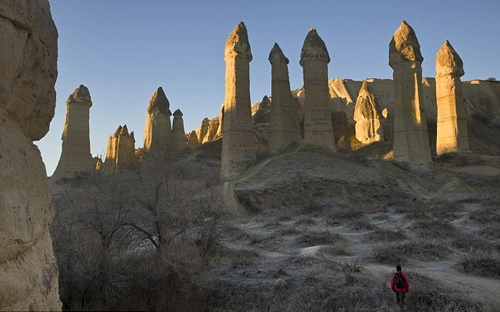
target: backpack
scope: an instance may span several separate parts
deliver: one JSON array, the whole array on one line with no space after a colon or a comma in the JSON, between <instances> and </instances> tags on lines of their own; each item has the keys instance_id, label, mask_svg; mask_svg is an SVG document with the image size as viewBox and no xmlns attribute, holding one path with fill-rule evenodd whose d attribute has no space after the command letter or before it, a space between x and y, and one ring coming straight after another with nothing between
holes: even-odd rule
<instances>
[{"instance_id":1,"label":"backpack","mask_svg":"<svg viewBox=\"0 0 500 312\"><path fill-rule=\"evenodd\" d=\"M394 276L394 283L396 288L405 288L405 285L404 280L401 274L397 273Z\"/></svg>"}]
</instances>

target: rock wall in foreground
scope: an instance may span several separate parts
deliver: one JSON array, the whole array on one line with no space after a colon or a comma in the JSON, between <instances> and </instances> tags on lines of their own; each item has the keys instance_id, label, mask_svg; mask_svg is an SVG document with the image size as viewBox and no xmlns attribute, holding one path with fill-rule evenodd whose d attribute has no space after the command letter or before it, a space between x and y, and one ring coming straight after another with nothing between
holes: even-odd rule
<instances>
[{"instance_id":1,"label":"rock wall in foreground","mask_svg":"<svg viewBox=\"0 0 500 312\"><path fill-rule=\"evenodd\" d=\"M61 310L61 305L58 293L58 272L52 248L52 243L49 232L49 224L53 217L51 195L44 165L38 148L33 144L33 140L40 140L47 132L55 109L55 93L54 86L57 75L57 31L51 17L48 0L29 1L25 0L1 0L0 6L0 174L0 310L22 311L33 310Z\"/></svg>"}]
</instances>

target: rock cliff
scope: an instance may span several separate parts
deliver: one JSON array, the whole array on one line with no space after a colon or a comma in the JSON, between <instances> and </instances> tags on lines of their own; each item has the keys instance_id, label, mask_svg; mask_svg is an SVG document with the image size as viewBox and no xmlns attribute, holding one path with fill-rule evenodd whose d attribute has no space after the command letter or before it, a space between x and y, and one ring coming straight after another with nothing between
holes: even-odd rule
<instances>
[{"instance_id":1,"label":"rock cliff","mask_svg":"<svg viewBox=\"0 0 500 312\"><path fill-rule=\"evenodd\" d=\"M32 141L41 139L47 132L55 109L55 93L54 86L57 75L57 31L51 17L48 0L27 1L3 0L0 4L0 188L0 288L0 310L20 311L37 310L61 310L58 292L58 272L54 258L49 228L53 215L51 196L44 165L39 151Z\"/></svg>"}]
</instances>

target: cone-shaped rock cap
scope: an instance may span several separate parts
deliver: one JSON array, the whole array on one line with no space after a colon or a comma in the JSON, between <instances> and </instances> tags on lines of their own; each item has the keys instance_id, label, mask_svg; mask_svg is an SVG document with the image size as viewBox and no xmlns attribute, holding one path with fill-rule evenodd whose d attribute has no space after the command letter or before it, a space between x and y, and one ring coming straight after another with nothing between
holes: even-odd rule
<instances>
[{"instance_id":1,"label":"cone-shaped rock cap","mask_svg":"<svg viewBox=\"0 0 500 312\"><path fill-rule=\"evenodd\" d=\"M312 60L319 61L324 61L329 64L330 60L328 51L324 42L318 34L315 28L313 26L306 36L301 52L300 66L304 66L304 61Z\"/></svg>"},{"instance_id":2,"label":"cone-shaped rock cap","mask_svg":"<svg viewBox=\"0 0 500 312\"><path fill-rule=\"evenodd\" d=\"M410 25L409 25L403 20L399 28L395 32L389 45L389 65L392 67L397 64L401 62L414 62L412 61L422 62L423 58L420 51L420 46L418 40L414 31Z\"/></svg>"},{"instance_id":3,"label":"cone-shaped rock cap","mask_svg":"<svg viewBox=\"0 0 500 312\"><path fill-rule=\"evenodd\" d=\"M173 113L174 117L180 116L181 118L183 115L183 113L179 110L181 109L178 109Z\"/></svg>"},{"instance_id":4,"label":"cone-shaped rock cap","mask_svg":"<svg viewBox=\"0 0 500 312\"><path fill-rule=\"evenodd\" d=\"M227 39L225 47L225 58L230 58L239 57L248 59L250 62L252 59L251 49L249 43L247 30L245 24L241 21L234 29Z\"/></svg>"},{"instance_id":5,"label":"cone-shaped rock cap","mask_svg":"<svg viewBox=\"0 0 500 312\"><path fill-rule=\"evenodd\" d=\"M120 133L121 136L128 136L129 134L128 129L126 125L124 125L121 130Z\"/></svg>"},{"instance_id":6,"label":"cone-shaped rock cap","mask_svg":"<svg viewBox=\"0 0 500 312\"><path fill-rule=\"evenodd\" d=\"M447 39L441 47L437 53L436 58L436 72L437 76L451 75L460 77L464 75L463 62L459 55L456 52Z\"/></svg>"},{"instance_id":7,"label":"cone-shaped rock cap","mask_svg":"<svg viewBox=\"0 0 500 312\"><path fill-rule=\"evenodd\" d=\"M158 112L169 116L171 115L169 102L162 88L163 87L159 87L153 95L149 101L147 112L150 113Z\"/></svg>"},{"instance_id":8,"label":"cone-shaped rock cap","mask_svg":"<svg viewBox=\"0 0 500 312\"><path fill-rule=\"evenodd\" d=\"M122 126L120 125L114 133L113 136L115 137L119 136L122 130Z\"/></svg>"},{"instance_id":9,"label":"cone-shaped rock cap","mask_svg":"<svg viewBox=\"0 0 500 312\"><path fill-rule=\"evenodd\" d=\"M269 60L271 64L279 62L288 64L289 62L288 58L285 56L278 44L279 43L275 43L269 55L268 61Z\"/></svg>"},{"instance_id":10,"label":"cone-shaped rock cap","mask_svg":"<svg viewBox=\"0 0 500 312\"><path fill-rule=\"evenodd\" d=\"M80 85L68 98L66 102L67 104L71 104L84 105L90 107L92 106L92 103L90 93L88 89L88 88L83 85Z\"/></svg>"}]
</instances>

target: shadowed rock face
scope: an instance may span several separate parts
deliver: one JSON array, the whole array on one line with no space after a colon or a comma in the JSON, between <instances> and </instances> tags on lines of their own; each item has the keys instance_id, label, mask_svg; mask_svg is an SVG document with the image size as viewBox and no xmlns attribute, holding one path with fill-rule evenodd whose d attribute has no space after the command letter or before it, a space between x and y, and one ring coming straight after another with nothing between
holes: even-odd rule
<instances>
[{"instance_id":1,"label":"shadowed rock face","mask_svg":"<svg viewBox=\"0 0 500 312\"><path fill-rule=\"evenodd\" d=\"M146 121L144 133L144 153L162 157L165 155L167 148L167 144L171 131L170 115L171 115L169 102L162 88L160 86L153 95L148 104Z\"/></svg>"},{"instance_id":2,"label":"shadowed rock face","mask_svg":"<svg viewBox=\"0 0 500 312\"><path fill-rule=\"evenodd\" d=\"M93 160L90 149L89 126L89 112L92 102L89 90L81 84L68 98L66 102L66 118L62 138L62 150L60 159L52 177L54 179L59 179L63 177L70 177L79 172L88 172L95 169Z\"/></svg>"},{"instance_id":3,"label":"shadowed rock face","mask_svg":"<svg viewBox=\"0 0 500 312\"><path fill-rule=\"evenodd\" d=\"M426 119L423 103L422 72L421 65L423 59L420 53L420 46L414 31L404 20L396 31L389 45L389 65L393 68L394 94L394 159L398 161L408 162L416 164L426 164L432 162L431 158Z\"/></svg>"},{"instance_id":4,"label":"shadowed rock face","mask_svg":"<svg viewBox=\"0 0 500 312\"><path fill-rule=\"evenodd\" d=\"M333 128L331 120L331 110L329 102L330 98L328 84L328 65L330 58L326 46L313 27L307 35L302 50L300 64L303 68L303 74L305 94L304 113L304 141L309 144L325 147L333 151L336 151Z\"/></svg>"},{"instance_id":5,"label":"shadowed rock face","mask_svg":"<svg viewBox=\"0 0 500 312\"><path fill-rule=\"evenodd\" d=\"M459 152L469 150L469 142L465 110L463 101L462 84L460 78L464 74L463 63L460 57L453 48L450 43L446 40L441 47L436 56L436 89L437 111L437 127L436 152L438 155L451 152Z\"/></svg>"},{"instance_id":6,"label":"shadowed rock face","mask_svg":"<svg viewBox=\"0 0 500 312\"><path fill-rule=\"evenodd\" d=\"M368 90L368 86L366 82L363 82L362 86L359 92L354 111L354 121L356 122L355 129L356 138L362 143L367 144L384 140L383 139L383 130L380 117L380 110L378 106L375 102L375 96Z\"/></svg>"},{"instance_id":7,"label":"shadowed rock face","mask_svg":"<svg viewBox=\"0 0 500 312\"><path fill-rule=\"evenodd\" d=\"M173 123L172 130L168 147L168 152L172 155L176 155L181 152L186 148L186 136L184 127L183 116L182 112L178 108L174 113Z\"/></svg>"},{"instance_id":8,"label":"shadowed rock face","mask_svg":"<svg viewBox=\"0 0 500 312\"><path fill-rule=\"evenodd\" d=\"M249 63L252 59L246 26L241 22L235 28L228 38L225 48L226 76L225 79L225 99L222 111L222 130L223 136L221 160L221 179L230 179L238 175L249 166L255 163L256 158L254 129L252 123L249 82Z\"/></svg>"},{"instance_id":9,"label":"shadowed rock face","mask_svg":"<svg viewBox=\"0 0 500 312\"><path fill-rule=\"evenodd\" d=\"M49 229L53 214L50 191L43 162L39 151L32 141L42 138L47 132L54 113L55 101L55 93L54 86L57 75L57 31L51 17L49 4L47 0L27 1L1 0L0 5L0 172L0 262L0 311L61 310L58 293L58 273L53 252Z\"/></svg>"},{"instance_id":10,"label":"shadowed rock face","mask_svg":"<svg viewBox=\"0 0 500 312\"><path fill-rule=\"evenodd\" d=\"M288 66L289 60L285 56L278 44L276 42L269 56L269 60L272 66L271 70L272 82L272 105L270 106L269 127L269 139L268 148L271 154L276 154L283 151L290 143L301 140L301 135L299 125L299 120L296 103L293 98L290 88Z\"/></svg>"}]
</instances>

